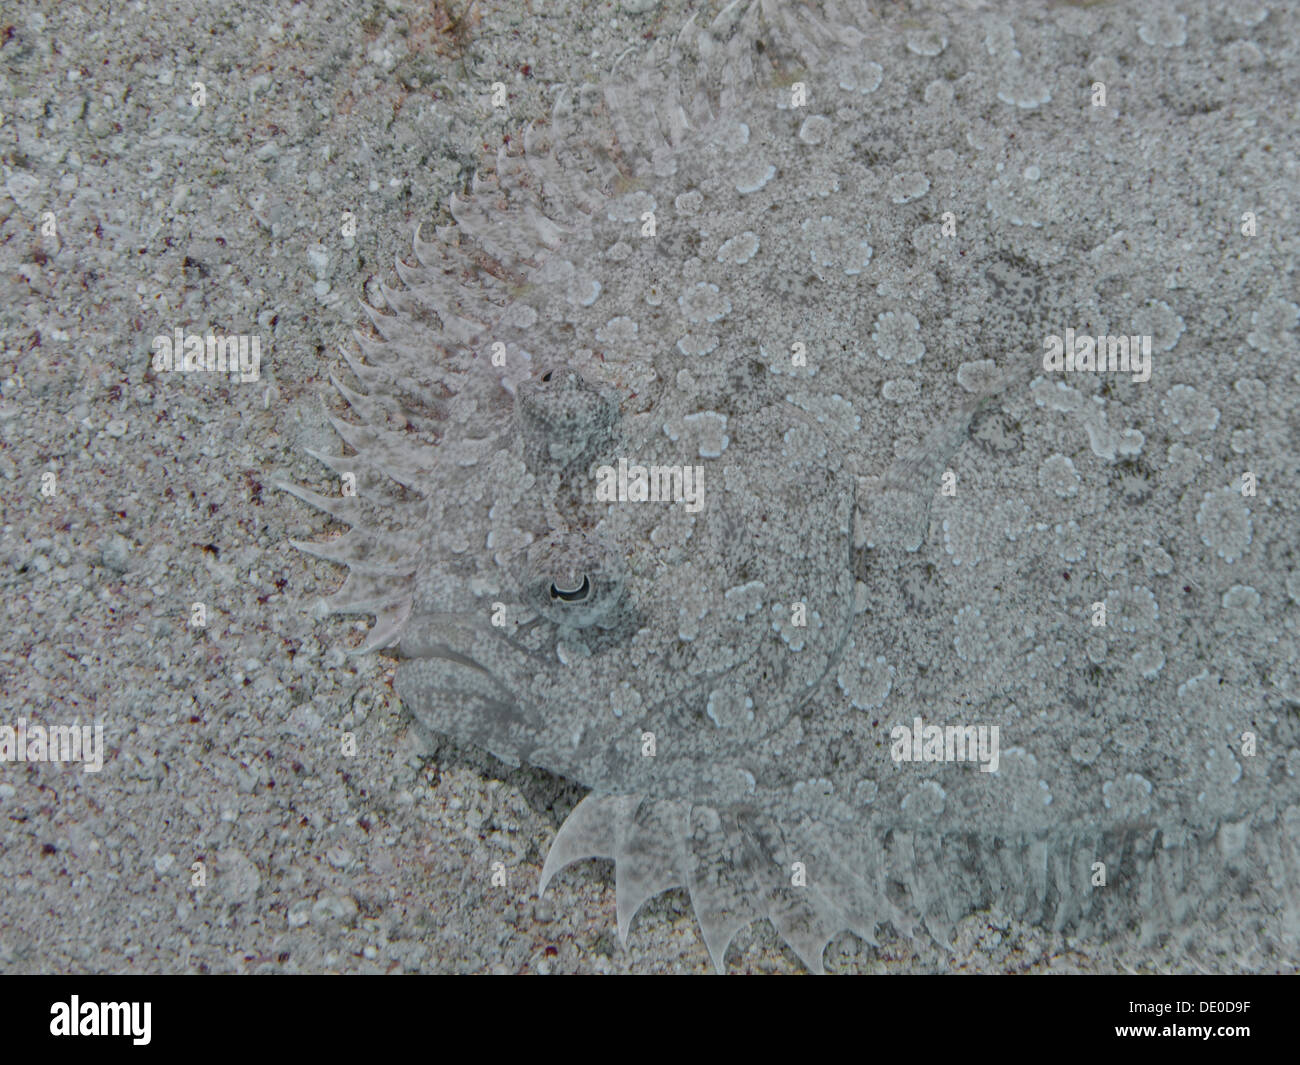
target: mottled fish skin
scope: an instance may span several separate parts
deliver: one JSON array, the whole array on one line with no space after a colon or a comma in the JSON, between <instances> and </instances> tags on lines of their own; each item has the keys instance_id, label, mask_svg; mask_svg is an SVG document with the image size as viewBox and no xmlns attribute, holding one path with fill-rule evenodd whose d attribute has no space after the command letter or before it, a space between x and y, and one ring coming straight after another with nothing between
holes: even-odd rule
<instances>
[{"instance_id":1,"label":"mottled fish skin","mask_svg":"<svg viewBox=\"0 0 1300 1065\"><path fill-rule=\"evenodd\" d=\"M362 391L338 384L359 422L335 422L355 454L321 459L360 476L360 499L298 495L354 526L342 541L304 547L352 571L328 609L377 617L368 646L397 649L396 692L422 724L516 764L541 766L593 789L558 832L541 881L582 857L615 858L620 934L647 897L685 886L716 965L739 927L765 916L812 970L831 937L846 928L872 942L881 925L946 941L962 915L987 905L1084 936L1137 927L1153 938L1223 914L1231 879L1252 883L1266 956L1294 959L1300 927L1300 798L1294 501L1240 490L1243 465L1277 494L1297 476L1285 418L1295 385L1261 367L1234 370L1199 357L1256 306L1243 351L1294 351L1294 245L1280 235L1239 247L1228 205L1283 195L1276 159L1252 150L1241 174L1205 166L1234 134L1216 110L1138 128L1132 117L1167 105L1152 86L1116 81L1112 106L1096 109L1080 88L1099 80L1119 47L1158 54L1172 86L1192 81L1171 22L1133 12L1134 40L1102 11L1028 7L894 27L847 3L818 10L759 0L732 4L592 93L575 89L450 205L456 224L414 244L416 257L350 362ZM1102 334L1154 334L1159 369L1149 382L1044 372L1042 338L1066 329ZM999 727L998 768L893 758L895 728L925 725ZM597 499L600 470L620 463L701 470L702 506ZM1092 43L1092 59L1056 56L1045 42L1053 18ZM1148 164L1180 157L1198 164L1200 184ZM1259 136L1294 137L1259 113Z\"/></svg>"}]
</instances>

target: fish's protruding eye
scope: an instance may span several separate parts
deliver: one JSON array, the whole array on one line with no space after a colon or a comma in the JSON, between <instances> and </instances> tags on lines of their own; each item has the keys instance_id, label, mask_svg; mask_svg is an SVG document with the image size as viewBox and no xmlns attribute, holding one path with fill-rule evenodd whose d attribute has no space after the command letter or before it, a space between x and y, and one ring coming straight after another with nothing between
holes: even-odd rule
<instances>
[{"instance_id":1,"label":"fish's protruding eye","mask_svg":"<svg viewBox=\"0 0 1300 1065\"><path fill-rule=\"evenodd\" d=\"M525 462L533 473L560 469L582 469L611 449L619 411L618 399L609 389L589 383L577 372L561 366L546 368L530 381L521 383L516 392L516 421L522 441Z\"/></svg>"},{"instance_id":2,"label":"fish's protruding eye","mask_svg":"<svg viewBox=\"0 0 1300 1065\"><path fill-rule=\"evenodd\" d=\"M584 573L581 583L575 588L562 588L553 581L550 586L550 594L552 599L567 602L582 602L588 597L591 591L591 581Z\"/></svg>"},{"instance_id":3,"label":"fish's protruding eye","mask_svg":"<svg viewBox=\"0 0 1300 1065\"><path fill-rule=\"evenodd\" d=\"M626 575L620 558L601 543L580 533L561 532L552 534L529 547L520 572L522 598L543 617L566 629L575 630L592 627L607 630L621 626L628 608L626 600Z\"/></svg>"}]
</instances>

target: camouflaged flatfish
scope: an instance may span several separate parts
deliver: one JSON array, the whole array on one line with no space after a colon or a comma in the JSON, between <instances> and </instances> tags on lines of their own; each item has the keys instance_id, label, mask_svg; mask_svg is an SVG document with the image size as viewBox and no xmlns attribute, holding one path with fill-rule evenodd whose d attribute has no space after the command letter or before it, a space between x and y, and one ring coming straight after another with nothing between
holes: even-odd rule
<instances>
[{"instance_id":1,"label":"camouflaged flatfish","mask_svg":"<svg viewBox=\"0 0 1300 1065\"><path fill-rule=\"evenodd\" d=\"M685 887L717 966L739 928L765 917L812 970L844 929L872 943L883 926L949 943L955 921L984 906L1085 937L1136 929L1146 940L1192 936L1203 957L1259 951L1255 965L1293 965L1300 933L1300 642L1297 637L1295 139L1275 100L1296 98L1296 12L1253 5L1059 4L876 17L865 3L817 6L740 1L623 61L604 84L563 92L548 123L530 125L449 206L455 223L422 237L349 361L356 383L336 382L353 415L334 421L349 453L318 458L359 478L356 498L294 492L352 527L341 539L302 547L350 570L329 608L376 618L366 649L396 652L396 692L420 723L511 763L539 766L592 789L559 830L541 878L588 856L614 859L619 932L655 893ZM1065 332L1078 363L1060 372L1044 361ZM1205 53L1232 75L1209 78Z\"/></svg>"}]
</instances>

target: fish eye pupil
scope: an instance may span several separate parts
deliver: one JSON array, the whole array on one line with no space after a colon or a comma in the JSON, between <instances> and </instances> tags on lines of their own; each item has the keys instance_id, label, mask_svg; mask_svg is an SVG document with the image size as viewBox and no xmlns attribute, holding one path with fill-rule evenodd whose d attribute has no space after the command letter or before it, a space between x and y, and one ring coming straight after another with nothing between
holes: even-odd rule
<instances>
[{"instance_id":1,"label":"fish eye pupil","mask_svg":"<svg viewBox=\"0 0 1300 1065\"><path fill-rule=\"evenodd\" d=\"M562 589L552 582L549 591L552 599L568 602L578 602L586 598L590 591L590 583L588 577L584 575L581 583L577 588L569 589Z\"/></svg>"},{"instance_id":2,"label":"fish eye pupil","mask_svg":"<svg viewBox=\"0 0 1300 1065\"><path fill-rule=\"evenodd\" d=\"M552 377L552 371L548 370L541 376L540 380L543 382L549 382Z\"/></svg>"}]
</instances>

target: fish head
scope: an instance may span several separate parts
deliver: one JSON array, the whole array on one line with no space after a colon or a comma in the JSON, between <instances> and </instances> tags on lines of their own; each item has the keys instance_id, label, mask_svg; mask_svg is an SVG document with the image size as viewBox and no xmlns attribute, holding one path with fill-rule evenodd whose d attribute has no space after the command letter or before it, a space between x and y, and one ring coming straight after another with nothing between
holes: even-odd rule
<instances>
[{"instance_id":1,"label":"fish head","mask_svg":"<svg viewBox=\"0 0 1300 1065\"><path fill-rule=\"evenodd\" d=\"M788 721L831 669L844 645L853 611L852 540L855 476L816 426L790 405L771 404L725 415L710 411L712 431L725 424L725 445L699 443L698 434L666 432L655 410L630 419L610 389L571 370L552 369L519 386L511 418L474 468L476 507L457 513L443 505L426 529L411 618L400 640L396 691L425 726L514 762L540 766L596 788L684 798L744 793L758 767L744 767L744 755ZM449 550L449 526L465 549Z\"/></svg>"}]
</instances>

